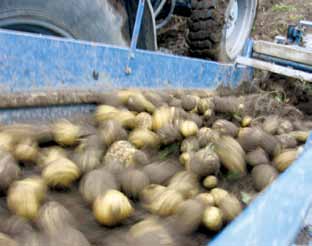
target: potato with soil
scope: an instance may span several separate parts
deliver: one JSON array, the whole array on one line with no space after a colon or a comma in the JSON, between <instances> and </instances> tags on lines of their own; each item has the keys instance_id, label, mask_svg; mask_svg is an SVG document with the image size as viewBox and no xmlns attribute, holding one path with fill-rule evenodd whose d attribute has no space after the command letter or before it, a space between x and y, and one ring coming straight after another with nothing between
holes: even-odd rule
<instances>
[{"instance_id":1,"label":"potato with soil","mask_svg":"<svg viewBox=\"0 0 312 246\"><path fill-rule=\"evenodd\" d=\"M104 194L98 196L95 200L93 204L93 213L97 221L102 224L106 226L114 226L120 223L131 216L134 211L134 209L126 196L122 193L116 190L107 190Z\"/></svg>"},{"instance_id":2,"label":"potato with soil","mask_svg":"<svg viewBox=\"0 0 312 246\"><path fill-rule=\"evenodd\" d=\"M169 123L171 124L167 124L156 131L160 139L161 143L167 145L181 140L182 138L182 136L178 127L173 124Z\"/></svg>"},{"instance_id":3,"label":"potato with soil","mask_svg":"<svg viewBox=\"0 0 312 246\"><path fill-rule=\"evenodd\" d=\"M15 156L16 160L26 163L35 163L37 159L39 152L39 150L38 143L34 141L34 140L30 138L28 138L21 140L15 147L14 154L14 158Z\"/></svg>"},{"instance_id":4,"label":"potato with soil","mask_svg":"<svg viewBox=\"0 0 312 246\"><path fill-rule=\"evenodd\" d=\"M137 130L133 130L129 135L129 141L136 147L140 149L141 148L146 148L148 147L153 148L157 148L160 144L160 139L158 135L152 131L147 129L135 129Z\"/></svg>"},{"instance_id":5,"label":"potato with soil","mask_svg":"<svg viewBox=\"0 0 312 246\"><path fill-rule=\"evenodd\" d=\"M52 234L61 232L63 227L72 226L70 227L74 227L78 224L77 223L75 219L71 213L63 206L57 202L53 201L49 202L48 202L41 207L39 211L38 218L36 219L36 223L39 227L41 229L46 233L48 234Z\"/></svg>"},{"instance_id":6,"label":"potato with soil","mask_svg":"<svg viewBox=\"0 0 312 246\"><path fill-rule=\"evenodd\" d=\"M257 165L269 163L269 158L267 154L262 148L259 147L254 150L246 154L246 159L247 163L251 166L257 166Z\"/></svg>"},{"instance_id":7,"label":"potato with soil","mask_svg":"<svg viewBox=\"0 0 312 246\"><path fill-rule=\"evenodd\" d=\"M137 115L136 114L135 121L135 128L140 128L145 129L152 130L152 117L149 113L143 112L142 112Z\"/></svg>"},{"instance_id":8,"label":"potato with soil","mask_svg":"<svg viewBox=\"0 0 312 246\"><path fill-rule=\"evenodd\" d=\"M246 174L246 170L245 153L240 144L233 138L229 136L221 136L218 140L214 142L215 150L218 155L220 159L222 164L231 172L236 173L242 176Z\"/></svg>"},{"instance_id":9,"label":"potato with soil","mask_svg":"<svg viewBox=\"0 0 312 246\"><path fill-rule=\"evenodd\" d=\"M213 206L209 206L204 210L203 217L202 221L205 227L209 230L217 232L218 231L222 228L223 224L223 216L222 211L218 208Z\"/></svg>"},{"instance_id":10,"label":"potato with soil","mask_svg":"<svg viewBox=\"0 0 312 246\"><path fill-rule=\"evenodd\" d=\"M121 176L121 187L124 193L129 197L134 198L138 198L139 195L144 188L150 183L149 178L143 171L132 169L123 172Z\"/></svg>"},{"instance_id":11,"label":"potato with soil","mask_svg":"<svg viewBox=\"0 0 312 246\"><path fill-rule=\"evenodd\" d=\"M211 98L204 98L200 99L197 105L197 109L200 115L201 114L205 114L208 110L212 110L213 111L215 106L213 102L213 99Z\"/></svg>"},{"instance_id":12,"label":"potato with soil","mask_svg":"<svg viewBox=\"0 0 312 246\"><path fill-rule=\"evenodd\" d=\"M224 135L228 135L234 137L236 137L238 133L239 129L235 124L229 121L220 119L214 122L212 128L213 129L219 132Z\"/></svg>"},{"instance_id":13,"label":"potato with soil","mask_svg":"<svg viewBox=\"0 0 312 246\"><path fill-rule=\"evenodd\" d=\"M143 205L143 207L145 203L146 205L150 204L160 196L166 189L166 187L161 185L154 184L150 184L144 188L140 194L140 201L141 201Z\"/></svg>"},{"instance_id":14,"label":"potato with soil","mask_svg":"<svg viewBox=\"0 0 312 246\"><path fill-rule=\"evenodd\" d=\"M278 173L274 167L270 165L266 164L260 164L253 168L251 175L252 175L253 183L256 190L261 191L271 184L277 177L278 175Z\"/></svg>"},{"instance_id":15,"label":"potato with soil","mask_svg":"<svg viewBox=\"0 0 312 246\"><path fill-rule=\"evenodd\" d=\"M184 234L189 234L197 230L202 221L202 219L204 211L204 205L199 201L195 199L194 200L190 199L190 200L183 201L177 208L176 212L174 216L175 228L177 228L179 232L180 232Z\"/></svg>"},{"instance_id":16,"label":"potato with soil","mask_svg":"<svg viewBox=\"0 0 312 246\"><path fill-rule=\"evenodd\" d=\"M67 246L73 245L78 246L91 246L91 245L83 234L78 230L71 227L63 227L61 231L60 232L49 236L48 238L49 246L58 246L62 245Z\"/></svg>"},{"instance_id":17,"label":"potato with soil","mask_svg":"<svg viewBox=\"0 0 312 246\"><path fill-rule=\"evenodd\" d=\"M201 193L199 194L194 198L199 201L206 207L213 206L215 205L215 201L213 195L209 193Z\"/></svg>"},{"instance_id":18,"label":"potato with soil","mask_svg":"<svg viewBox=\"0 0 312 246\"><path fill-rule=\"evenodd\" d=\"M201 127L197 134L197 137L199 142L200 148L205 147L209 144L215 139L218 139L219 137L219 133L217 131L210 129L212 128L203 127L202 129Z\"/></svg>"},{"instance_id":19,"label":"potato with soil","mask_svg":"<svg viewBox=\"0 0 312 246\"><path fill-rule=\"evenodd\" d=\"M157 196L152 196L153 199L150 199L149 203L144 202L144 208L148 210L150 212L159 216L164 217L169 216L173 214L177 211L178 205L184 201L183 196L177 191L173 189L167 188L166 187L163 191L158 193L160 194L156 197Z\"/></svg>"},{"instance_id":20,"label":"potato with soil","mask_svg":"<svg viewBox=\"0 0 312 246\"><path fill-rule=\"evenodd\" d=\"M181 123L180 128L179 128L182 135L187 138L188 137L190 137L196 135L198 131L199 130L197 125L194 121L186 120Z\"/></svg>"},{"instance_id":21,"label":"potato with soil","mask_svg":"<svg viewBox=\"0 0 312 246\"><path fill-rule=\"evenodd\" d=\"M268 133L272 134L276 134L280 124L281 119L277 116L276 115L273 115L266 117L263 123L263 127L262 125L263 130L267 132Z\"/></svg>"},{"instance_id":22,"label":"potato with soil","mask_svg":"<svg viewBox=\"0 0 312 246\"><path fill-rule=\"evenodd\" d=\"M148 218L144 220L137 223L131 227L129 232L135 243L133 245L143 246L147 245L152 246L178 246L174 239L167 229L160 221L155 218Z\"/></svg>"},{"instance_id":23,"label":"potato with soil","mask_svg":"<svg viewBox=\"0 0 312 246\"><path fill-rule=\"evenodd\" d=\"M279 126L277 130L277 134L279 134L279 135L288 133L294 130L294 128L292 124L289 120L282 120L279 125Z\"/></svg>"},{"instance_id":24,"label":"potato with soil","mask_svg":"<svg viewBox=\"0 0 312 246\"><path fill-rule=\"evenodd\" d=\"M222 212L224 220L229 222L233 220L242 212L243 208L239 200L232 194L228 194L230 193L226 194L219 200L220 201L216 200L217 207L218 206Z\"/></svg>"},{"instance_id":25,"label":"potato with soil","mask_svg":"<svg viewBox=\"0 0 312 246\"><path fill-rule=\"evenodd\" d=\"M52 187L61 188L67 188L75 181L80 177L81 173L81 172L76 164L67 158L62 156L58 156L60 157L57 157L46 166L44 168L42 171L42 176L48 186Z\"/></svg>"},{"instance_id":26,"label":"potato with soil","mask_svg":"<svg viewBox=\"0 0 312 246\"><path fill-rule=\"evenodd\" d=\"M284 134L278 135L276 136L279 141L281 144L283 149L292 148L296 148L298 144L297 140L296 139L293 135L286 133Z\"/></svg>"},{"instance_id":27,"label":"potato with soil","mask_svg":"<svg viewBox=\"0 0 312 246\"><path fill-rule=\"evenodd\" d=\"M94 135L91 135L86 138L81 140L79 145L76 148L73 154L72 158L75 163L79 168L82 173L85 173L90 171L96 168L101 165L101 159L104 151L104 146L98 136Z\"/></svg>"},{"instance_id":28,"label":"potato with soil","mask_svg":"<svg viewBox=\"0 0 312 246\"><path fill-rule=\"evenodd\" d=\"M199 184L197 175L191 172L187 171L181 171L176 174L170 179L169 183L168 188L173 189L181 193L185 199L194 197L195 196L199 193Z\"/></svg>"},{"instance_id":29,"label":"potato with soil","mask_svg":"<svg viewBox=\"0 0 312 246\"><path fill-rule=\"evenodd\" d=\"M207 189L211 189L216 188L218 184L218 180L216 176L210 175L211 176L207 176L203 181L203 186Z\"/></svg>"},{"instance_id":30,"label":"potato with soil","mask_svg":"<svg viewBox=\"0 0 312 246\"><path fill-rule=\"evenodd\" d=\"M14 182L10 187L7 198L7 204L10 211L15 214L19 216L23 217L27 219L33 219L37 217L38 213L41 203L45 196L46 190L46 186L43 179L36 177L27 178L19 181Z\"/></svg>"},{"instance_id":31,"label":"potato with soil","mask_svg":"<svg viewBox=\"0 0 312 246\"><path fill-rule=\"evenodd\" d=\"M104 158L104 162L107 163L111 161L117 161L122 163L124 167L128 167L135 166L135 161L134 163L133 157L135 153L137 150L131 143L127 141L122 140L116 142L111 145L109 149L108 149Z\"/></svg>"},{"instance_id":32,"label":"potato with soil","mask_svg":"<svg viewBox=\"0 0 312 246\"><path fill-rule=\"evenodd\" d=\"M142 171L149 177L150 181L150 183L159 184L165 184L172 177L178 172L182 169L181 168L178 163L170 159L165 161L159 162L155 162L145 166Z\"/></svg>"},{"instance_id":33,"label":"potato with soil","mask_svg":"<svg viewBox=\"0 0 312 246\"><path fill-rule=\"evenodd\" d=\"M273 162L273 166L280 172L282 172L288 168L297 158L298 154L298 150L296 149L287 149L285 150L274 158Z\"/></svg>"},{"instance_id":34,"label":"potato with soil","mask_svg":"<svg viewBox=\"0 0 312 246\"><path fill-rule=\"evenodd\" d=\"M239 113L244 107L243 100L242 98L232 97L223 97L215 96L213 99L213 100L215 107L215 111L219 113L232 114Z\"/></svg>"},{"instance_id":35,"label":"potato with soil","mask_svg":"<svg viewBox=\"0 0 312 246\"><path fill-rule=\"evenodd\" d=\"M11 154L8 152L4 150L0 149L0 190L2 191L6 191L10 185L11 184L20 177L21 171L18 165Z\"/></svg>"},{"instance_id":36,"label":"potato with soil","mask_svg":"<svg viewBox=\"0 0 312 246\"><path fill-rule=\"evenodd\" d=\"M82 136L82 131L81 127L67 120L63 119L54 123L52 127L52 131L53 133L54 139L58 144L66 146L70 146L76 144L81 136Z\"/></svg>"},{"instance_id":37,"label":"potato with soil","mask_svg":"<svg viewBox=\"0 0 312 246\"><path fill-rule=\"evenodd\" d=\"M106 145L106 146L110 146L113 143L117 141L124 140L126 140L128 136L127 132L117 120L106 120L108 121L104 121L100 126L100 134L101 138Z\"/></svg>"},{"instance_id":38,"label":"potato with soil","mask_svg":"<svg viewBox=\"0 0 312 246\"><path fill-rule=\"evenodd\" d=\"M192 137L187 138L182 141L181 146L180 148L181 152L194 152L198 151L200 147L199 146L198 138L196 136L192 136Z\"/></svg>"},{"instance_id":39,"label":"potato with soil","mask_svg":"<svg viewBox=\"0 0 312 246\"><path fill-rule=\"evenodd\" d=\"M150 113L152 113L154 112L156 108L153 104L153 103L148 100L142 93L136 93L134 94L129 96L127 103L127 105L129 109L137 112L141 112L146 111Z\"/></svg>"},{"instance_id":40,"label":"potato with soil","mask_svg":"<svg viewBox=\"0 0 312 246\"><path fill-rule=\"evenodd\" d=\"M182 105L183 109L187 111L191 111L195 109L196 109L197 106L200 100L200 98L196 96L192 95L187 95L183 97L182 98Z\"/></svg>"},{"instance_id":41,"label":"potato with soil","mask_svg":"<svg viewBox=\"0 0 312 246\"><path fill-rule=\"evenodd\" d=\"M93 203L94 200L99 196L107 191L112 189L117 190L119 189L119 186L114 176L109 172L103 169L96 169L84 175L84 176L80 182L79 189L80 193L84 199L87 203Z\"/></svg>"},{"instance_id":42,"label":"potato with soil","mask_svg":"<svg viewBox=\"0 0 312 246\"><path fill-rule=\"evenodd\" d=\"M187 170L188 170L194 173L200 177L203 177L209 175L218 173L220 169L220 160L217 154L212 150L211 146L208 146L204 148L195 153L191 156Z\"/></svg>"}]
</instances>

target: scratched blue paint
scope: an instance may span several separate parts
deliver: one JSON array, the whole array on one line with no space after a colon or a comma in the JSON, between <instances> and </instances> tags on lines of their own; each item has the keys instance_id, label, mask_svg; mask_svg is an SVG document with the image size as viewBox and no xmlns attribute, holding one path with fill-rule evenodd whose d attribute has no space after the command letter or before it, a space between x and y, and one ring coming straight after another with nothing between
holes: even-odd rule
<instances>
[{"instance_id":1,"label":"scratched blue paint","mask_svg":"<svg viewBox=\"0 0 312 246\"><path fill-rule=\"evenodd\" d=\"M311 163L312 157L312 133L305 146L305 150L301 155L285 172L280 175L278 179L261 194L245 209L243 213L220 233L216 237L213 241L208 244L211 246L287 246L293 243L300 229L310 207L312 200L311 189L312 191L312 167Z\"/></svg>"}]
</instances>

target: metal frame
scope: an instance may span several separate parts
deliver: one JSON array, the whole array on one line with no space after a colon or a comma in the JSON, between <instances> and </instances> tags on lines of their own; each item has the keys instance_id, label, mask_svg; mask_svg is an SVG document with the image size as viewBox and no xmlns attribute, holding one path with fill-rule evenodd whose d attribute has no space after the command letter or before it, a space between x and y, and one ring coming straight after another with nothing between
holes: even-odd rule
<instances>
[{"instance_id":1,"label":"metal frame","mask_svg":"<svg viewBox=\"0 0 312 246\"><path fill-rule=\"evenodd\" d=\"M225 64L140 50L135 49L142 19L142 9L144 9L144 0L140 0L138 8L137 21L134 29L133 40L129 49L94 43L85 42L6 31L0 31L0 83L1 95L16 93L39 93L49 91L81 90L97 93L105 92L116 89L133 87L155 89L182 88L191 88L214 89L221 84L236 87L243 81L252 80L253 70L245 66L230 64ZM312 185L310 160L312 159L312 137L308 142L304 153L284 174L255 201L209 245L217 246L242 245L273 245L272 241L277 242L279 246L288 245L298 230L311 199L305 195L310 192ZM3 108L0 101L0 123L33 120L49 120L60 117L67 117L74 113L82 113L94 111L95 106L91 101L79 102L68 102L64 105L52 105L27 107L22 103L11 108ZM252 52L252 40L246 46L244 56L250 57ZM279 218L278 226L272 212L288 214Z\"/></svg>"}]
</instances>

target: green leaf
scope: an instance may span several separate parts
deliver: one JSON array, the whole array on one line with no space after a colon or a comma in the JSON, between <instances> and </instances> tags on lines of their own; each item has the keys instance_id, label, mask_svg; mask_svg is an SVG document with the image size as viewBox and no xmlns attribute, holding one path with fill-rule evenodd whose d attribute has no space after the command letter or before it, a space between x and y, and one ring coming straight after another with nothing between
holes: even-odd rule
<instances>
[{"instance_id":1,"label":"green leaf","mask_svg":"<svg viewBox=\"0 0 312 246\"><path fill-rule=\"evenodd\" d=\"M247 194L249 193L244 192L240 192L241 196L242 199L241 199L243 203L247 205L251 202L252 198L251 195Z\"/></svg>"},{"instance_id":2,"label":"green leaf","mask_svg":"<svg viewBox=\"0 0 312 246\"><path fill-rule=\"evenodd\" d=\"M168 158L171 155L178 152L180 148L179 144L177 143L173 143L173 144L166 146L163 150L159 152L159 158L160 160L164 160Z\"/></svg>"}]
</instances>

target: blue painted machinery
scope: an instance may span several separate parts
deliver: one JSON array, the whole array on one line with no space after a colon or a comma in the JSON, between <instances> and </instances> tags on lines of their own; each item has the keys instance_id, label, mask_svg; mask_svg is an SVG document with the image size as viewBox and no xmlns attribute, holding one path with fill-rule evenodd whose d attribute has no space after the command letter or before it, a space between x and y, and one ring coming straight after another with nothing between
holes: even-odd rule
<instances>
[{"instance_id":1,"label":"blue painted machinery","mask_svg":"<svg viewBox=\"0 0 312 246\"><path fill-rule=\"evenodd\" d=\"M147 51L137 49L137 42L144 9L144 1L140 1L130 49L95 43L78 41L7 31L0 31L0 121L5 123L26 121L34 119L43 120L69 116L74 113L92 112L96 106L94 99L111 90L132 87L154 89L187 88L196 88L215 89L221 85L236 87L243 81L252 81L253 67L263 68L263 63L280 68L277 72L295 77L312 78L312 60L308 60L312 53L308 47L299 46L304 40L302 26L312 25L308 22L302 23L300 29L289 30L289 37L297 45L294 49L309 58L305 59L299 58L292 61L283 57L278 58L273 56L276 46L286 48L285 44L277 43L270 47L272 53L268 54L268 47L250 40L246 45L244 52L235 64L226 64ZM312 203L312 164L312 135L299 159L267 189L234 221L223 230L209 245L216 246L229 246L274 245L283 246L289 245L293 242ZM63 95L61 103L52 101L53 96L59 94ZM94 95L83 101L79 101L79 95ZM36 98L46 97L46 103L37 103ZM30 104L27 100L17 100L30 97L33 99ZM17 98L14 103L10 103L10 98Z\"/></svg>"}]
</instances>

